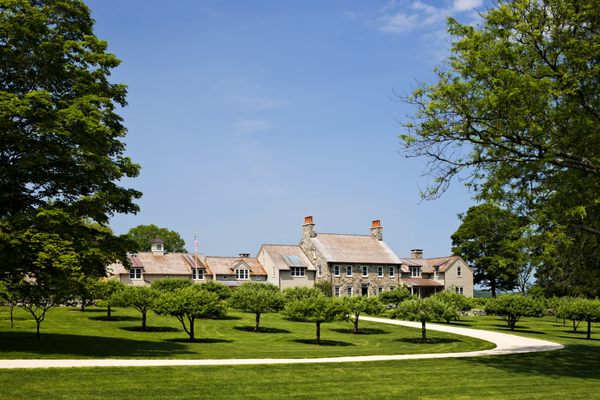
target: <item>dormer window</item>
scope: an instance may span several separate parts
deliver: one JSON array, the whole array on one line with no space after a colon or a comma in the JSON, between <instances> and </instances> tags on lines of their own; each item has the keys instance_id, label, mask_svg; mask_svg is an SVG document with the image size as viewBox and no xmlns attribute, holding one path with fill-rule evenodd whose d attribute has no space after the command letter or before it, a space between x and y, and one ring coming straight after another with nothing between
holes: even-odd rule
<instances>
[{"instance_id":1,"label":"dormer window","mask_svg":"<svg viewBox=\"0 0 600 400\"><path fill-rule=\"evenodd\" d=\"M204 269L200 268L192 268L192 279L195 280L204 280Z\"/></svg>"},{"instance_id":2,"label":"dormer window","mask_svg":"<svg viewBox=\"0 0 600 400\"><path fill-rule=\"evenodd\" d=\"M140 268L131 268L129 271L129 275L130 279L138 279L136 280L142 279L142 269Z\"/></svg>"},{"instance_id":3,"label":"dormer window","mask_svg":"<svg viewBox=\"0 0 600 400\"><path fill-rule=\"evenodd\" d=\"M241 280L248 280L249 278L249 270L245 268L241 267L241 268L236 269L236 279Z\"/></svg>"},{"instance_id":4,"label":"dormer window","mask_svg":"<svg viewBox=\"0 0 600 400\"><path fill-rule=\"evenodd\" d=\"M294 277L304 277L305 275L305 268L301 267L291 267L291 276Z\"/></svg>"},{"instance_id":5,"label":"dormer window","mask_svg":"<svg viewBox=\"0 0 600 400\"><path fill-rule=\"evenodd\" d=\"M413 277L420 277L420 267L411 266L410 269L410 276Z\"/></svg>"},{"instance_id":6,"label":"dormer window","mask_svg":"<svg viewBox=\"0 0 600 400\"><path fill-rule=\"evenodd\" d=\"M439 276L439 267L437 266L435 267L434 268L434 278L438 278Z\"/></svg>"}]
</instances>

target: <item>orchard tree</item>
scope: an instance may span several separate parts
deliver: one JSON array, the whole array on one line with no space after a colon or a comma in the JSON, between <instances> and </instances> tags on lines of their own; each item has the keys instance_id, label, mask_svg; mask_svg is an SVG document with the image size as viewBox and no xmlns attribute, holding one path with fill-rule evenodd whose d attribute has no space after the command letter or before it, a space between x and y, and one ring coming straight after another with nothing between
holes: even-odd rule
<instances>
[{"instance_id":1,"label":"orchard tree","mask_svg":"<svg viewBox=\"0 0 600 400\"><path fill-rule=\"evenodd\" d=\"M414 321L421 322L421 342L427 342L427 332L426 323L442 318L444 310L444 304L437 299L431 297L421 299L412 299L405 301L392 311L392 318L404 319L410 321Z\"/></svg>"},{"instance_id":2,"label":"orchard tree","mask_svg":"<svg viewBox=\"0 0 600 400\"><path fill-rule=\"evenodd\" d=\"M443 306L443 311L440 318L444 319L448 324L451 320L458 320L461 312L467 311L471 309L471 303L465 296L452 291L444 291L434 294L432 297L440 302Z\"/></svg>"},{"instance_id":3,"label":"orchard tree","mask_svg":"<svg viewBox=\"0 0 600 400\"><path fill-rule=\"evenodd\" d=\"M277 312L283 309L285 304L285 299L280 289L276 286L268 283L249 282L244 284L233 292L230 301L232 307L245 312L255 314L255 325L254 332L260 332L260 318L263 313Z\"/></svg>"},{"instance_id":4,"label":"orchard tree","mask_svg":"<svg viewBox=\"0 0 600 400\"><path fill-rule=\"evenodd\" d=\"M576 2L568 0L499 0L494 7L484 12L479 26L464 25L450 19L448 29L453 38L449 60L435 71L435 82L421 84L405 100L416 108L411 119L404 123L405 132L402 136L407 157L425 157L432 182L423 195L428 198L435 198L441 195L455 178L463 178L479 200L496 202L526 218L529 229L538 236L543 258L536 273L540 285L547 289L547 293L595 296L600 294L600 148L600 86L597 81L600 74L600 25L597 2Z\"/></svg>"},{"instance_id":5,"label":"orchard tree","mask_svg":"<svg viewBox=\"0 0 600 400\"><path fill-rule=\"evenodd\" d=\"M0 17L0 129L0 200L0 275L10 275L18 279L26 277L42 280L45 273L70 280L72 271L89 276L104 276L106 265L118 258L127 263L126 254L131 245L122 238L90 226L90 222L106 227L112 214L138 212L138 207L133 201L141 196L139 192L120 186L121 179L138 176L139 167L126 157L123 139L127 131L115 110L126 105L126 87L122 84L108 82L111 70L119 65L119 59L107 51L107 43L95 37L89 8L80 0L15 0L2 2ZM52 265L56 273L47 270L51 261L37 262L46 257L39 240L44 237L59 240L80 258L78 264L69 272L66 266Z\"/></svg>"},{"instance_id":6,"label":"orchard tree","mask_svg":"<svg viewBox=\"0 0 600 400\"><path fill-rule=\"evenodd\" d=\"M485 313L499 316L506 321L507 324L511 331L515 329L517 322L523 317L538 317L544 315L544 305L537 299L516 294L506 294L498 297L487 302L485 309Z\"/></svg>"},{"instance_id":7,"label":"orchard tree","mask_svg":"<svg viewBox=\"0 0 600 400\"><path fill-rule=\"evenodd\" d=\"M98 281L96 287L96 296L99 301L98 304L107 307L107 320L112 320L112 307L115 303L115 299L120 295L118 294L125 289L125 285L118 280L114 279L105 279Z\"/></svg>"},{"instance_id":8,"label":"orchard tree","mask_svg":"<svg viewBox=\"0 0 600 400\"><path fill-rule=\"evenodd\" d=\"M357 296L350 297L342 297L345 316L343 318L353 323L353 334L359 334L359 319L361 314L367 314L376 315L382 313L385 308L377 297Z\"/></svg>"},{"instance_id":9,"label":"orchard tree","mask_svg":"<svg viewBox=\"0 0 600 400\"><path fill-rule=\"evenodd\" d=\"M173 316L179 320L188 336L190 342L195 341L195 323L196 319L212 317L216 315L224 315L226 311L226 307L224 301L220 299L216 293L208 291L202 288L202 285L193 285L170 291L163 291L154 303L154 310L159 314L165 314Z\"/></svg>"},{"instance_id":10,"label":"orchard tree","mask_svg":"<svg viewBox=\"0 0 600 400\"><path fill-rule=\"evenodd\" d=\"M399 286L393 290L385 291L379 294L379 298L382 303L387 305L392 304L396 308L404 301L412 297L409 289L404 286Z\"/></svg>"},{"instance_id":11,"label":"orchard tree","mask_svg":"<svg viewBox=\"0 0 600 400\"><path fill-rule=\"evenodd\" d=\"M453 253L461 256L473 271L474 282L490 289L492 297L496 297L498 290L510 291L517 285L520 267L526 263L521 240L523 220L511 212L490 204L481 204L470 208L465 215L461 215L462 224L451 237L453 245Z\"/></svg>"},{"instance_id":12,"label":"orchard tree","mask_svg":"<svg viewBox=\"0 0 600 400\"><path fill-rule=\"evenodd\" d=\"M321 324L332 321L342 319L344 315L344 307L340 298L330 297L327 296L317 289L311 288L312 293L302 297L297 297L289 301L286 305L284 311L286 315L295 320L310 322L314 322L316 327L316 344L321 344Z\"/></svg>"},{"instance_id":13,"label":"orchard tree","mask_svg":"<svg viewBox=\"0 0 600 400\"><path fill-rule=\"evenodd\" d=\"M0 281L0 304L7 306L9 309L10 321L10 325L11 329L14 328L14 307L18 306L18 296L16 295L14 285L10 285L8 282Z\"/></svg>"},{"instance_id":14,"label":"orchard tree","mask_svg":"<svg viewBox=\"0 0 600 400\"><path fill-rule=\"evenodd\" d=\"M185 242L177 232L164 228L160 228L153 224L148 225L139 225L129 230L127 235L131 240L137 244L138 250L143 251L151 251L151 244L154 239L159 238L164 241L164 249L168 252L187 252L185 248Z\"/></svg>"},{"instance_id":15,"label":"orchard tree","mask_svg":"<svg viewBox=\"0 0 600 400\"><path fill-rule=\"evenodd\" d=\"M116 293L113 299L114 305L124 307L131 307L138 311L142 314L141 329L145 331L147 330L147 312L153 308L157 299L161 293L156 290L145 286L127 286L121 291Z\"/></svg>"},{"instance_id":16,"label":"orchard tree","mask_svg":"<svg viewBox=\"0 0 600 400\"><path fill-rule=\"evenodd\" d=\"M575 321L580 322L587 322L587 328L586 337L589 341L591 338L591 326L592 322L600 322L600 300L595 300L579 298L563 302L558 306L557 315L561 318L572 320L575 328Z\"/></svg>"}]
</instances>

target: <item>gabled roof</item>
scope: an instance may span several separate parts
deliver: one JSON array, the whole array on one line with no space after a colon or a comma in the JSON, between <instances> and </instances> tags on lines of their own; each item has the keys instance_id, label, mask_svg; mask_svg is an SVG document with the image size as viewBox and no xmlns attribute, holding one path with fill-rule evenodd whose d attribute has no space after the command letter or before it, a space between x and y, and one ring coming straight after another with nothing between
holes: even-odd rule
<instances>
[{"instance_id":1,"label":"gabled roof","mask_svg":"<svg viewBox=\"0 0 600 400\"><path fill-rule=\"evenodd\" d=\"M323 256L328 262L351 263L390 264L401 264L401 261L385 243L369 235L324 234L320 232L317 236L310 239L314 246Z\"/></svg>"},{"instance_id":2,"label":"gabled roof","mask_svg":"<svg viewBox=\"0 0 600 400\"><path fill-rule=\"evenodd\" d=\"M435 271L435 267L437 267L439 272L444 272L453 265L456 261L462 259L458 256L454 255L452 256L440 257L425 259L414 259L416 258L403 259L401 260L404 265L411 266L420 266L423 272L428 273L432 273Z\"/></svg>"},{"instance_id":3,"label":"gabled roof","mask_svg":"<svg viewBox=\"0 0 600 400\"><path fill-rule=\"evenodd\" d=\"M142 252L128 256L130 263L133 268L142 268L144 274L173 275L191 275L191 269L193 265L193 256L186 253L175 253L157 254L150 252ZM113 274L125 274L129 273L121 263L114 263L109 266L109 272ZM205 268L204 263L198 257L198 268Z\"/></svg>"},{"instance_id":4,"label":"gabled roof","mask_svg":"<svg viewBox=\"0 0 600 400\"><path fill-rule=\"evenodd\" d=\"M277 269L282 270L290 270L290 267L295 266L302 266L307 268L307 270L314 271L316 269L304 252L299 246L295 245L264 244L259 251L259 253L262 251L268 254ZM297 264L298 262L303 265L291 265L293 264Z\"/></svg>"},{"instance_id":5,"label":"gabled roof","mask_svg":"<svg viewBox=\"0 0 600 400\"><path fill-rule=\"evenodd\" d=\"M267 275L261 264L260 264L256 258L244 257L230 257L210 256L204 257L204 262L213 273L215 275L230 275L235 274L235 268L239 266L240 262L243 262L248 265L250 272L249 272L251 276L256 275Z\"/></svg>"}]
</instances>

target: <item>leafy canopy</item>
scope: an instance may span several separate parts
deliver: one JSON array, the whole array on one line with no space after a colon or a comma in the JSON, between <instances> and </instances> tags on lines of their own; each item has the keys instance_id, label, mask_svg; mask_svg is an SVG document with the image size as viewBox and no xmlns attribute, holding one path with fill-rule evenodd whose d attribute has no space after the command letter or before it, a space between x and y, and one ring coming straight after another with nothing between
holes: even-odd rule
<instances>
[{"instance_id":1,"label":"leafy canopy","mask_svg":"<svg viewBox=\"0 0 600 400\"><path fill-rule=\"evenodd\" d=\"M164 228L160 228L155 225L152 224L148 225L139 225L129 230L126 236L136 243L139 251L150 251L151 247L151 241L158 237L159 238L164 241L164 249L168 252L188 252L185 248L185 242L177 232Z\"/></svg>"}]
</instances>

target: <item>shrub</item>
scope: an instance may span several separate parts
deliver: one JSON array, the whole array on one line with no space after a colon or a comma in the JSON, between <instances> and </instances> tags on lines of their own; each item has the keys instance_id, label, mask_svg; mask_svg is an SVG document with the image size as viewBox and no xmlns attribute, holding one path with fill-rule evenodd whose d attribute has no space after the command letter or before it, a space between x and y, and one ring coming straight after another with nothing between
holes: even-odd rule
<instances>
[{"instance_id":1,"label":"shrub","mask_svg":"<svg viewBox=\"0 0 600 400\"><path fill-rule=\"evenodd\" d=\"M543 305L536 299L516 294L506 294L490 300L485 309L486 313L497 315L504 319L511 330L514 330L517 322L523 317L535 317L543 315L544 311Z\"/></svg>"}]
</instances>

